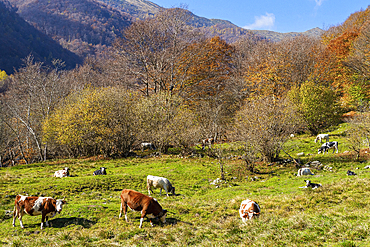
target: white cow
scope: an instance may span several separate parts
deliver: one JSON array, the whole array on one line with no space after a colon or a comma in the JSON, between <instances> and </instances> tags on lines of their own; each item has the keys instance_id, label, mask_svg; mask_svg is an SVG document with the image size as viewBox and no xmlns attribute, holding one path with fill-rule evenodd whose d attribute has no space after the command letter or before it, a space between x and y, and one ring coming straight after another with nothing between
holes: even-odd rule
<instances>
[{"instance_id":1,"label":"white cow","mask_svg":"<svg viewBox=\"0 0 370 247\"><path fill-rule=\"evenodd\" d=\"M319 139L320 143L322 143L322 140L325 139L327 143L328 141L329 143L329 135L327 134L321 134L317 135L317 136L315 140L315 144Z\"/></svg>"},{"instance_id":2,"label":"white cow","mask_svg":"<svg viewBox=\"0 0 370 247\"><path fill-rule=\"evenodd\" d=\"M167 178L149 175L147 177L147 186L149 196L151 191L153 194L152 187L156 188L160 188L160 196L163 188L166 191L167 197L169 192L173 194L171 195L175 195L175 187L172 186L170 182Z\"/></svg>"},{"instance_id":3,"label":"white cow","mask_svg":"<svg viewBox=\"0 0 370 247\"><path fill-rule=\"evenodd\" d=\"M304 168L300 168L298 171L297 176L310 175L315 175L311 172L310 168L306 168L308 167Z\"/></svg>"}]
</instances>

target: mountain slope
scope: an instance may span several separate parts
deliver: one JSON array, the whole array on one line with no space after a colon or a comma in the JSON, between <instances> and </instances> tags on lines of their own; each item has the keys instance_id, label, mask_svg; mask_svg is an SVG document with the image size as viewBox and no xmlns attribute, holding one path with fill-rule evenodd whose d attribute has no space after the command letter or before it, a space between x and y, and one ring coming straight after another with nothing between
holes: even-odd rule
<instances>
[{"instance_id":1,"label":"mountain slope","mask_svg":"<svg viewBox=\"0 0 370 247\"><path fill-rule=\"evenodd\" d=\"M5 2L0 2L0 51L0 69L6 71L7 75L14 72L14 68L19 68L22 64L22 59L29 55L33 55L35 61L41 61L50 66L53 59L59 59L64 60L67 68L74 68L77 64L82 63L82 59L71 52L65 49L52 39L36 29L26 22L26 21L19 17L14 8Z\"/></svg>"},{"instance_id":2,"label":"mountain slope","mask_svg":"<svg viewBox=\"0 0 370 247\"><path fill-rule=\"evenodd\" d=\"M55 1L44 0L8 0L17 9L17 13L31 25L26 26L23 20L23 29L17 35L9 33L9 29L18 32L19 28L7 27L11 25L16 25L19 21L9 21L2 14L2 34L1 39L7 49L2 49L4 54L0 59L5 63L1 69L11 72L13 67L18 68L21 63L20 59L31 53L26 48L30 49L35 43L48 37L48 44L37 44L32 50L36 59L45 61L53 57L61 58L71 67L86 57L92 55L97 55L106 47L111 45L116 38L121 36L123 30L131 24L134 20L152 17L162 9L159 5L149 1L143 0L62 0ZM243 36L254 35L273 41L278 41L286 37L293 37L302 33L278 33L269 31L247 30L237 26L227 20L209 19L195 15L189 11L191 15L190 25L201 29L210 36L217 35L231 44ZM57 48L51 48L52 38L71 52L60 52L61 47ZM320 36L320 29L313 29L306 34ZM6 62L11 53L12 60L18 60L8 64ZM29 35L34 32L36 27L38 34ZM32 27L32 31L24 30ZM14 55L19 52L23 55ZM43 38L39 37L43 33ZM76 54L81 58L76 58ZM44 49L45 45L49 48Z\"/></svg>"},{"instance_id":3,"label":"mountain slope","mask_svg":"<svg viewBox=\"0 0 370 247\"><path fill-rule=\"evenodd\" d=\"M99 0L102 2L106 3L106 4L116 8L138 19L144 19L148 17L152 17L163 8L152 2L144 0Z\"/></svg>"},{"instance_id":4,"label":"mountain slope","mask_svg":"<svg viewBox=\"0 0 370 247\"><path fill-rule=\"evenodd\" d=\"M64 46L82 57L90 54L94 54L101 45L111 45L115 38L121 35L122 30L131 24L131 16L110 6L98 1L90 0L60 0L56 1L42 0L10 0L8 1L18 8L19 15L36 28L59 42Z\"/></svg>"},{"instance_id":5,"label":"mountain slope","mask_svg":"<svg viewBox=\"0 0 370 247\"><path fill-rule=\"evenodd\" d=\"M305 35L319 37L323 32L323 30L319 28L314 28L305 32L296 32L282 33L265 30L250 30L239 27L227 20L215 19L208 19L203 17L197 16L190 12L191 14L191 18L190 25L200 28L212 36L217 35L231 43L235 41L242 36L254 34L268 40L275 41L279 41L285 38L292 37L299 35ZM100 0L123 11L133 16L137 19L142 19L154 16L157 12L161 10L160 6L152 2L144 0Z\"/></svg>"},{"instance_id":6,"label":"mountain slope","mask_svg":"<svg viewBox=\"0 0 370 247\"><path fill-rule=\"evenodd\" d=\"M285 38L289 38L301 35L306 35L312 37L320 37L323 33L325 31L317 27L315 28L314 28L304 32L294 32L282 33L266 30L249 30L253 33L259 36L275 42L280 41Z\"/></svg>"}]
</instances>

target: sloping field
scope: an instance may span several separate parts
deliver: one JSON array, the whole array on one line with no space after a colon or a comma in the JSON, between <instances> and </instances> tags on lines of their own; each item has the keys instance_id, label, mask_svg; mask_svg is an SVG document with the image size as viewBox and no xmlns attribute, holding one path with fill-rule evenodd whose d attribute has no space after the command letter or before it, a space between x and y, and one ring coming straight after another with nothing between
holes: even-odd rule
<instances>
[{"instance_id":1,"label":"sloping field","mask_svg":"<svg viewBox=\"0 0 370 247\"><path fill-rule=\"evenodd\" d=\"M366 162L353 161L345 152L345 144L339 146L340 154L317 155L315 151L319 143L315 144L312 137L303 136L293 138L287 145L287 150L293 155L303 150L307 154L299 159L304 163L315 160L333 168L332 172L323 170L311 169L316 175L303 177L296 177L297 170L293 164L258 165L259 174L251 174L245 170L243 161L234 154L226 155L224 161L227 181L214 185L210 183L220 176L220 165L218 160L206 157L200 158L182 158L177 155L145 158L135 158L111 160L97 159L80 159L60 160L37 164L0 168L0 243L6 246L182 246L190 245L201 246L370 246L369 204L370 192L370 170L364 169ZM147 220L143 222L143 228L139 229L140 213L129 211L128 216L130 222L126 223L124 218L118 219L120 205L119 192L126 187L147 194L145 180L148 174L167 177L176 188L176 196L159 196L159 189L154 190L154 196L163 207L168 210L167 223L163 225L158 222L152 228ZM51 226L40 230L41 216L33 217L26 215L22 218L26 228L22 229L17 218L16 227L12 227L12 213L16 194L64 198L68 203L60 214L50 220ZM238 211L241 201L248 198L257 201L261 208L261 217L244 225L239 217ZM64 168L69 166L72 176L65 178L52 178L54 171ZM308 179L324 186L315 190L298 188L305 185L303 180ZM107 176L92 176L93 171L103 166L107 167ZM355 171L357 176L346 176L347 170ZM335 139L343 144L344 140L339 133ZM225 144L225 149L231 147Z\"/></svg>"}]
</instances>

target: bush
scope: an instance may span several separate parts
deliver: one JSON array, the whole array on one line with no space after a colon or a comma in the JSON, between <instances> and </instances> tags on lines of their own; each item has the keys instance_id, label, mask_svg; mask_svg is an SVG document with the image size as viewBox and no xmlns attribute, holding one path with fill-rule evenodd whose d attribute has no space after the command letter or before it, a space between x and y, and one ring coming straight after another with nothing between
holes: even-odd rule
<instances>
[{"instance_id":1,"label":"bush","mask_svg":"<svg viewBox=\"0 0 370 247\"><path fill-rule=\"evenodd\" d=\"M95 89L89 88L79 92L75 93L68 97L64 102L43 124L44 142L50 143L54 151L59 150L63 156L67 152L70 156L93 155L102 154L106 156L110 156L114 155L123 156L129 152L135 140L135 134L137 131L137 125L136 116L134 110L135 101L133 95L125 91L111 88L103 88Z\"/></svg>"}]
</instances>

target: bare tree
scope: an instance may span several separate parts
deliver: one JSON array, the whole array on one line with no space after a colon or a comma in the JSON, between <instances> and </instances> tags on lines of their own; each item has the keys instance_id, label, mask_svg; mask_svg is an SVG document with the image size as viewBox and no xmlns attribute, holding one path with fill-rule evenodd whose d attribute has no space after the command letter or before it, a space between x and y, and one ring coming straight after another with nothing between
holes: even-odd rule
<instances>
[{"instance_id":1,"label":"bare tree","mask_svg":"<svg viewBox=\"0 0 370 247\"><path fill-rule=\"evenodd\" d=\"M124 31L124 38L116 40L112 55L115 58L113 62L115 71L127 74L136 79L135 82L144 94L148 96L152 93L163 91L168 91L174 87L176 83L175 73L177 72L175 66L178 58L188 44L192 43L197 37L190 26L186 25L190 18L190 12L180 8L174 8L162 11L157 14L155 18L137 21Z\"/></svg>"},{"instance_id":2,"label":"bare tree","mask_svg":"<svg viewBox=\"0 0 370 247\"><path fill-rule=\"evenodd\" d=\"M55 60L55 69L49 71L40 63L34 63L31 55L25 59L25 67L22 68L9 78L9 89L4 93L0 95L0 102L3 109L4 115L3 119L8 127L16 134L19 145L25 148L21 149L33 159L38 156L37 160L46 160L47 145L42 143L42 131L41 129L42 123L49 115L56 105L69 91L69 85L62 82L63 74L59 69L63 64Z\"/></svg>"},{"instance_id":3,"label":"bare tree","mask_svg":"<svg viewBox=\"0 0 370 247\"><path fill-rule=\"evenodd\" d=\"M284 99L277 100L271 97L269 98L261 98L248 101L242 109L238 113L235 119L235 126L233 139L244 142L245 146L246 155L252 157L247 157L248 164L254 161L258 156L264 160L270 162L279 158L279 155L284 143L288 140L290 134L295 132L300 126L300 120L295 112L295 108L290 103L290 102Z\"/></svg>"},{"instance_id":4,"label":"bare tree","mask_svg":"<svg viewBox=\"0 0 370 247\"><path fill-rule=\"evenodd\" d=\"M148 141L154 143L160 152L166 153L171 145L181 148L184 152L188 152L193 145L200 139L200 129L195 114L191 111L183 104L183 100L178 96L167 93L160 93L147 97L142 97L135 111L137 115L140 125L138 135L139 141Z\"/></svg>"},{"instance_id":5,"label":"bare tree","mask_svg":"<svg viewBox=\"0 0 370 247\"><path fill-rule=\"evenodd\" d=\"M356 114L353 118L349 119L348 122L351 128L347 131L347 135L346 136L350 147L356 154L356 159L360 159L360 153L361 149L367 147L370 151L370 112L369 111L365 112Z\"/></svg>"}]
</instances>

